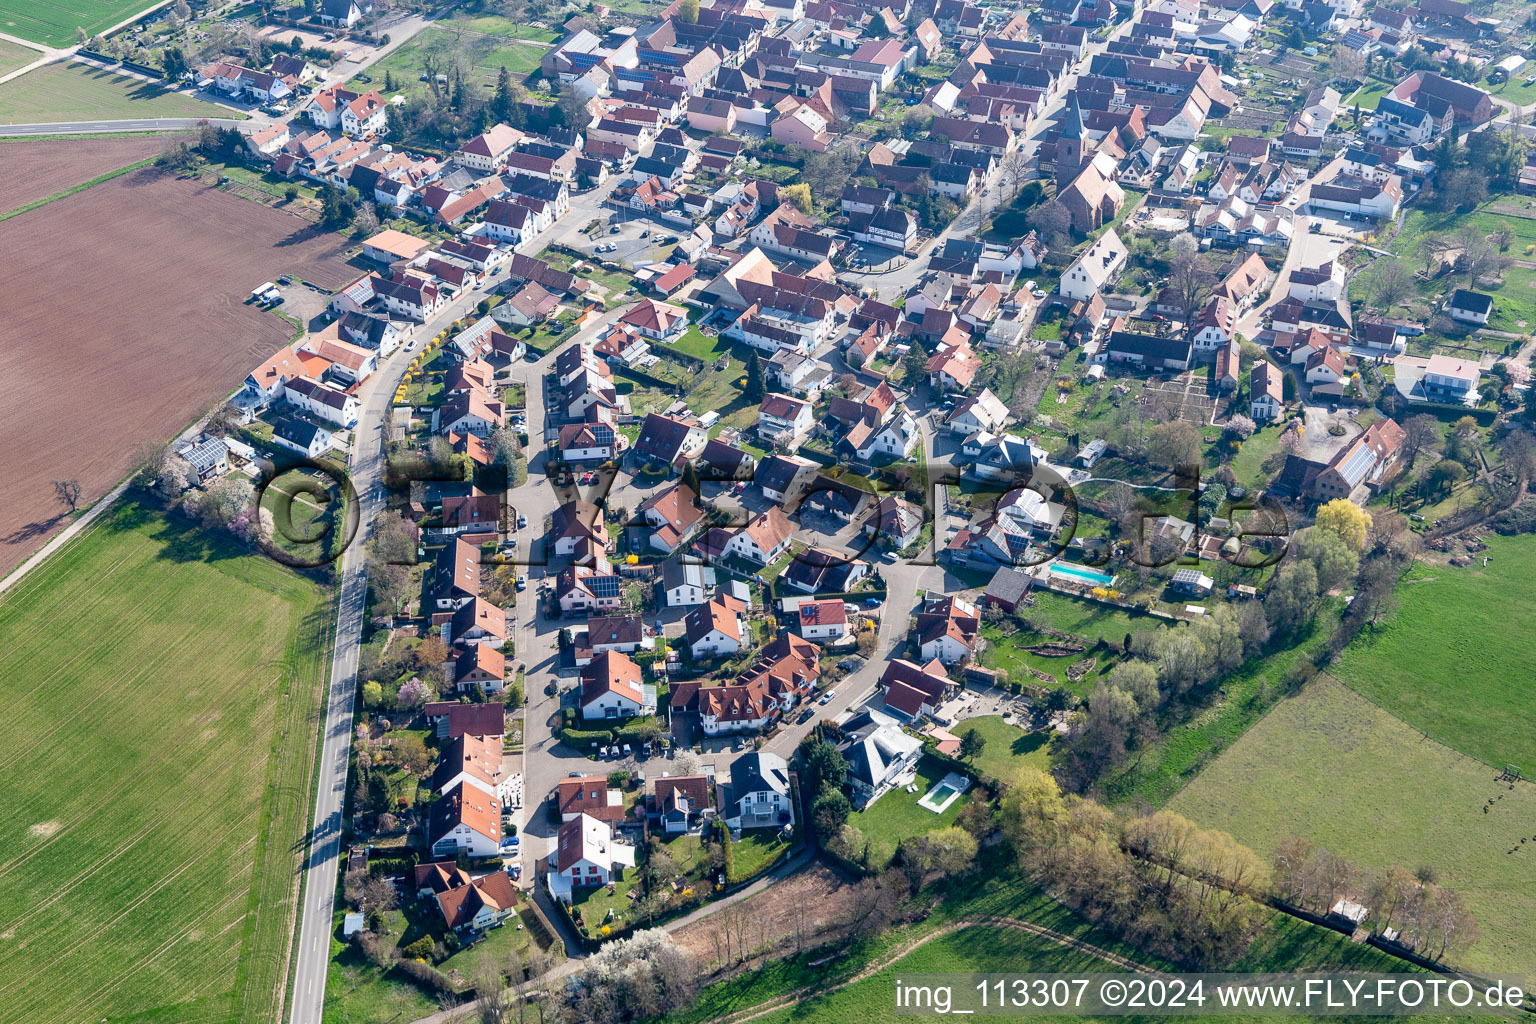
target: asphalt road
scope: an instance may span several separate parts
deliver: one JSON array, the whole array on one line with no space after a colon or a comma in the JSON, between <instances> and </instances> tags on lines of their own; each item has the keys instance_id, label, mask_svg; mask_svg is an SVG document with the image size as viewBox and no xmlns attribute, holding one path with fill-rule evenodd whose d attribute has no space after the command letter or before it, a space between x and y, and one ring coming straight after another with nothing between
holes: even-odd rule
<instances>
[{"instance_id":1,"label":"asphalt road","mask_svg":"<svg viewBox=\"0 0 1536 1024\"><path fill-rule=\"evenodd\" d=\"M0 137L11 136L86 134L114 132L166 132L195 128L205 120L220 127L233 128L248 124L243 121L216 117L212 118L165 118L122 120L107 120L32 124L0 125Z\"/></svg>"}]
</instances>

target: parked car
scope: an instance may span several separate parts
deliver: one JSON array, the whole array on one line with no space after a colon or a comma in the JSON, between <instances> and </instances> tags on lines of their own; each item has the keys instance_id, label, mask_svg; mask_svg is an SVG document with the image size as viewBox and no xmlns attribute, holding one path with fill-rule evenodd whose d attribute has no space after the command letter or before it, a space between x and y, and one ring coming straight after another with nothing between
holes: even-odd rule
<instances>
[{"instance_id":1,"label":"parked car","mask_svg":"<svg viewBox=\"0 0 1536 1024\"><path fill-rule=\"evenodd\" d=\"M828 689L821 697L818 702L819 704L824 705L830 703L835 696L836 691L833 689Z\"/></svg>"}]
</instances>

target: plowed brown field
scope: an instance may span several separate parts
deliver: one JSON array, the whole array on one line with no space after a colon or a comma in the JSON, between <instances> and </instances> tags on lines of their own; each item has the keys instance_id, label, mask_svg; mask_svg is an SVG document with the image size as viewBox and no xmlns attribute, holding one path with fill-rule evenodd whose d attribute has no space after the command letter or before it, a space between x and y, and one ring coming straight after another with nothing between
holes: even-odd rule
<instances>
[{"instance_id":1,"label":"plowed brown field","mask_svg":"<svg viewBox=\"0 0 1536 1024\"><path fill-rule=\"evenodd\" d=\"M7 171L0 179L0 214L69 189L113 170L159 155L184 136L172 135L137 135L131 136L38 141L7 141L0 144L0 166Z\"/></svg>"},{"instance_id":2,"label":"plowed brown field","mask_svg":"<svg viewBox=\"0 0 1536 1024\"><path fill-rule=\"evenodd\" d=\"M0 485L0 575L7 573L65 523L50 481L77 478L86 504L108 491L132 466L133 448L144 439L169 440L218 400L236 390L247 373L292 336L289 323L242 302L256 285L287 272L334 290L357 274L341 256L348 242L301 219L150 168L125 175L0 223L0 251L8 254L0 337L6 372L0 373L0 445L6 474Z\"/></svg>"}]
</instances>

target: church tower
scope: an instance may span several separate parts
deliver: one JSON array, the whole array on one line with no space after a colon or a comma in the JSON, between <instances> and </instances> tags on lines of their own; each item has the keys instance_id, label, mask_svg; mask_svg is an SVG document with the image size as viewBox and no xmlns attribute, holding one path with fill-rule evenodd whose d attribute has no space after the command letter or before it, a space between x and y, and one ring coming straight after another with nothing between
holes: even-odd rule
<instances>
[{"instance_id":1,"label":"church tower","mask_svg":"<svg viewBox=\"0 0 1536 1024\"><path fill-rule=\"evenodd\" d=\"M1070 183L1092 156L1092 143L1084 124L1081 110L1074 94L1066 111L1057 142L1055 160L1055 173L1059 185Z\"/></svg>"}]
</instances>

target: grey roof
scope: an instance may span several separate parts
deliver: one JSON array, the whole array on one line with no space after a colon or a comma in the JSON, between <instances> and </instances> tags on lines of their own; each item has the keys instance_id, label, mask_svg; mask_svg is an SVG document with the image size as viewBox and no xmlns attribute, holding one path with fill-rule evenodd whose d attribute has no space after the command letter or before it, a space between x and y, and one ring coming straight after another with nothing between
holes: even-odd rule
<instances>
[{"instance_id":1,"label":"grey roof","mask_svg":"<svg viewBox=\"0 0 1536 1024\"><path fill-rule=\"evenodd\" d=\"M762 751L755 751L744 755L731 764L729 790L731 803L735 803L748 794L769 790L785 795L789 795L789 777L787 763L778 755Z\"/></svg>"},{"instance_id":2,"label":"grey roof","mask_svg":"<svg viewBox=\"0 0 1536 1024\"><path fill-rule=\"evenodd\" d=\"M703 567L699 564L685 562L681 557L673 557L662 564L662 577L663 589L669 591L681 586L704 587Z\"/></svg>"},{"instance_id":3,"label":"grey roof","mask_svg":"<svg viewBox=\"0 0 1536 1024\"><path fill-rule=\"evenodd\" d=\"M921 742L903 732L893 719L866 710L844 723L842 728L847 740L839 747L847 763L850 778L872 788L884 780L890 762L921 746Z\"/></svg>"}]
</instances>

